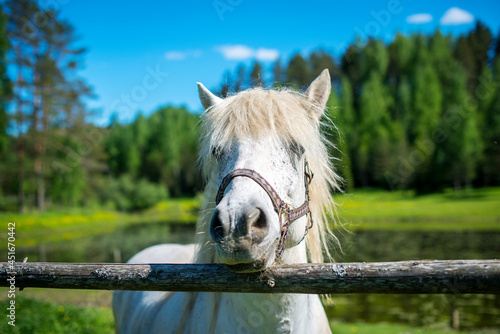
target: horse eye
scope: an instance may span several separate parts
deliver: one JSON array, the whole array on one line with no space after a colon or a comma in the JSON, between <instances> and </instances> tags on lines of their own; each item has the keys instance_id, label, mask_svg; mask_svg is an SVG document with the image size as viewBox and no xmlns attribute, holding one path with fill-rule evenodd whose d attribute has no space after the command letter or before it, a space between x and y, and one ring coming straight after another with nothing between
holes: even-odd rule
<instances>
[{"instance_id":1,"label":"horse eye","mask_svg":"<svg viewBox=\"0 0 500 334\"><path fill-rule=\"evenodd\" d=\"M221 155L221 151L220 147L215 146L215 147L212 148L212 155L217 159L219 159Z\"/></svg>"},{"instance_id":2,"label":"horse eye","mask_svg":"<svg viewBox=\"0 0 500 334\"><path fill-rule=\"evenodd\" d=\"M299 157L301 157L305 152L305 150L303 146L294 141L293 141L289 144L289 148L292 153Z\"/></svg>"}]
</instances>

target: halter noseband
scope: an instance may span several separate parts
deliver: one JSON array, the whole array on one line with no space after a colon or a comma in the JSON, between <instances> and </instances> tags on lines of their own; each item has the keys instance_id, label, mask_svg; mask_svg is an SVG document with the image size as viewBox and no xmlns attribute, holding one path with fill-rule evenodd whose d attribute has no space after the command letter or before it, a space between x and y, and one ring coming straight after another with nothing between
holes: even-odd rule
<instances>
[{"instance_id":1,"label":"halter noseband","mask_svg":"<svg viewBox=\"0 0 500 334\"><path fill-rule=\"evenodd\" d=\"M309 225L307 225L302 241L314 224L309 205L310 198L309 191L310 184L314 175L309 167L307 160L306 159L304 166L305 196L305 200L303 204L294 210L291 205L282 200L280 196L265 178L255 171L250 169L236 169L226 175L223 179L219 187L216 197L216 205L218 205L222 199L226 188L235 177L247 177L251 179L261 186L270 198L273 205L274 209L278 215L281 227L281 234L279 244L276 253L276 258L280 257L284 249L285 242L290 224L302 216L307 215L309 220Z\"/></svg>"}]
</instances>

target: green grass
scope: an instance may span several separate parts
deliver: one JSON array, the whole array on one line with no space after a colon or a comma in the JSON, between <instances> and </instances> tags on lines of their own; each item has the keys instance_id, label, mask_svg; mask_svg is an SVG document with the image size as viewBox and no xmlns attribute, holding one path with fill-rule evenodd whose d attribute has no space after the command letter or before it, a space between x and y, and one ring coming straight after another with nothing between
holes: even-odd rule
<instances>
[{"instance_id":1,"label":"green grass","mask_svg":"<svg viewBox=\"0 0 500 334\"><path fill-rule=\"evenodd\" d=\"M439 230L443 231L476 230L500 230L500 188L487 188L485 189L475 189L465 193L458 194L449 192L419 196L399 191L395 192L371 191L357 191L353 193L342 195L337 195L335 199L338 206L337 210L341 221L345 224L348 230L367 230L371 229L384 230Z\"/></svg>"},{"instance_id":2,"label":"green grass","mask_svg":"<svg viewBox=\"0 0 500 334\"><path fill-rule=\"evenodd\" d=\"M448 334L457 333L459 332L449 329L443 329L421 328L397 324L383 323L376 323L372 324L362 323L347 323L331 321L330 326L333 334ZM498 333L498 330L492 329L494 330L480 330L466 331L470 334L491 334Z\"/></svg>"},{"instance_id":3,"label":"green grass","mask_svg":"<svg viewBox=\"0 0 500 334\"><path fill-rule=\"evenodd\" d=\"M20 296L18 292L16 300L16 326L12 327L5 321L0 322L0 333L22 333L43 334L50 333L55 334L78 333L100 334L114 333L114 322L111 309L104 307L78 307L67 303L42 301L38 299ZM404 334L451 334L457 332L446 328L421 328L398 324L382 323L347 323L331 320L330 324L333 334ZM479 334L499 333L495 330L474 330L466 333ZM0 300L2 307L9 304L7 299Z\"/></svg>"},{"instance_id":4,"label":"green grass","mask_svg":"<svg viewBox=\"0 0 500 334\"><path fill-rule=\"evenodd\" d=\"M18 333L45 334L49 333L58 334L77 333L100 334L114 333L114 321L111 309L102 307L98 308L92 307L78 307L65 304L44 302L36 299L22 297L18 294L16 297L15 327L9 325L5 317L0 323L0 333ZM0 300L3 309L9 302L9 300Z\"/></svg>"},{"instance_id":5,"label":"green grass","mask_svg":"<svg viewBox=\"0 0 500 334\"><path fill-rule=\"evenodd\" d=\"M55 304L68 305L85 308L93 307L106 308L110 308L111 306L113 291L107 290L72 289L60 289L38 288L27 288L22 291L16 291L16 297L19 296L25 299L34 299L49 302ZM0 301L8 295L8 287L0 287Z\"/></svg>"},{"instance_id":6,"label":"green grass","mask_svg":"<svg viewBox=\"0 0 500 334\"><path fill-rule=\"evenodd\" d=\"M15 327L10 326L7 321L0 321L0 333L64 334L71 333L107 334L114 333L114 322L111 309L104 307L80 307L58 302L48 302L22 296L17 295L16 302L16 316ZM333 334L447 334L458 333L450 329L442 328L421 328L398 324L382 323L346 323L333 320L329 323ZM473 334L488 334L499 333L496 329L490 330L475 330L466 332ZM8 299L0 300L2 307L8 305Z\"/></svg>"}]
</instances>

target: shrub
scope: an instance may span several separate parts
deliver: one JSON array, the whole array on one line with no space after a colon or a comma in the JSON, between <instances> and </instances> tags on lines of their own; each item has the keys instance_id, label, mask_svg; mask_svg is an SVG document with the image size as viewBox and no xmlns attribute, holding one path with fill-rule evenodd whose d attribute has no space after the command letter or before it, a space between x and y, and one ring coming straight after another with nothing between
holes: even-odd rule
<instances>
[{"instance_id":1,"label":"shrub","mask_svg":"<svg viewBox=\"0 0 500 334\"><path fill-rule=\"evenodd\" d=\"M118 209L124 211L129 211L142 210L153 206L168 197L166 187L152 183L144 179L137 180L137 181L128 175L123 175L117 179L113 178L109 178L103 193L103 202L110 202Z\"/></svg>"}]
</instances>

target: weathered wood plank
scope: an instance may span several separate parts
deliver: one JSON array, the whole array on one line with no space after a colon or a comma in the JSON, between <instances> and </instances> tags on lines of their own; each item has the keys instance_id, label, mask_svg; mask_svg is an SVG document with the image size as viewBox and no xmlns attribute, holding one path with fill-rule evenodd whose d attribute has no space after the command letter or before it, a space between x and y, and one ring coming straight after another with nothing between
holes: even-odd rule
<instances>
[{"instance_id":1,"label":"weathered wood plank","mask_svg":"<svg viewBox=\"0 0 500 334\"><path fill-rule=\"evenodd\" d=\"M420 293L433 294L437 293L452 294L474 293L481 294L487 293L500 294L500 260L455 260L445 261L412 261L369 263L349 263L303 264L275 266L263 273L241 274L233 272L221 264L113 264L109 263L93 264L51 263L15 263L13 273L8 263L0 263L0 286L9 286L15 276L15 286L19 288L35 287L71 289L138 290L167 291L251 292L256 293L315 293L326 294L349 293L390 293L409 294Z\"/></svg>"}]
</instances>

